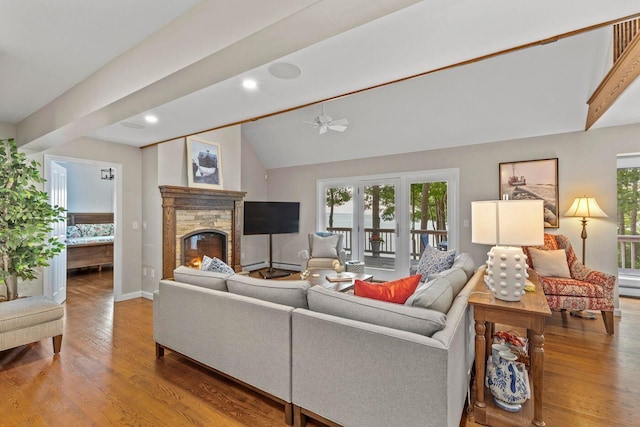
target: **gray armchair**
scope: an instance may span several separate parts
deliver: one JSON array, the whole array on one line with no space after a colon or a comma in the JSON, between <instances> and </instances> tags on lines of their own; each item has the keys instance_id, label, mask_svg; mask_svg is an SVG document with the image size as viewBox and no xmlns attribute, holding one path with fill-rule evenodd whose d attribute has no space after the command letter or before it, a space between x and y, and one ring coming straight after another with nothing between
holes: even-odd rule
<instances>
[{"instance_id":1,"label":"gray armchair","mask_svg":"<svg viewBox=\"0 0 640 427\"><path fill-rule=\"evenodd\" d=\"M343 235L339 234L334 234L327 236L321 236L312 233L308 235L309 243L309 249L302 250L298 253L301 260L301 265L303 270L321 269L333 269L333 261L338 260L344 267L346 260L346 253L343 247Z\"/></svg>"}]
</instances>

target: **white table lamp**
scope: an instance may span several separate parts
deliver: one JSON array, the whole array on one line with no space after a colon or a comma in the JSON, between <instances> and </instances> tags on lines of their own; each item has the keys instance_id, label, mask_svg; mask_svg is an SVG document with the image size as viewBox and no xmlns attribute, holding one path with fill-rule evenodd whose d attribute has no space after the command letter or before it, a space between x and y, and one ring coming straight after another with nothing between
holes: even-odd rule
<instances>
[{"instance_id":1,"label":"white table lamp","mask_svg":"<svg viewBox=\"0 0 640 427\"><path fill-rule=\"evenodd\" d=\"M528 276L526 258L520 246L533 246L542 245L544 241L544 209L542 200L497 200L495 201L480 201L472 202L472 243L496 245L488 252L487 269L487 284L496 298L507 301L519 301L524 292L524 287Z\"/></svg>"}]
</instances>

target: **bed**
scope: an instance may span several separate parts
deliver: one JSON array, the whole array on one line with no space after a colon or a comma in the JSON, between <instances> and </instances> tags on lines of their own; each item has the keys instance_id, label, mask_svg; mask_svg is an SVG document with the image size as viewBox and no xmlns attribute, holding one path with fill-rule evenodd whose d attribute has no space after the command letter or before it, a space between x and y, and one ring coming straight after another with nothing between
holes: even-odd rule
<instances>
[{"instance_id":1,"label":"bed","mask_svg":"<svg viewBox=\"0 0 640 427\"><path fill-rule=\"evenodd\" d=\"M67 213L67 270L79 268L97 266L100 271L102 266L113 263L113 253L114 231L113 213Z\"/></svg>"}]
</instances>

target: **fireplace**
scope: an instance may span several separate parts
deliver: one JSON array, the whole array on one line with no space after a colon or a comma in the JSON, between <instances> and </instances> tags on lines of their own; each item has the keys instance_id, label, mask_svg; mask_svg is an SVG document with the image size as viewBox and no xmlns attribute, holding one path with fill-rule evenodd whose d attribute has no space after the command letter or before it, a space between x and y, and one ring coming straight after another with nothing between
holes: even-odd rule
<instances>
[{"instance_id":1,"label":"fireplace","mask_svg":"<svg viewBox=\"0 0 640 427\"><path fill-rule=\"evenodd\" d=\"M241 228L243 213L243 198L246 193L242 192L170 186L159 186L162 198L163 218L162 279L173 278L173 270L180 265L193 263L194 268L203 254L223 260L235 271L241 271ZM197 237L191 238L201 233L207 233L204 238ZM193 247L196 251L196 255L190 251Z\"/></svg>"},{"instance_id":2,"label":"fireplace","mask_svg":"<svg viewBox=\"0 0 640 427\"><path fill-rule=\"evenodd\" d=\"M181 264L193 268L200 268L202 261L204 255L217 258L227 263L227 233L218 230L210 229L204 230L197 230L182 237L181 252Z\"/></svg>"}]
</instances>

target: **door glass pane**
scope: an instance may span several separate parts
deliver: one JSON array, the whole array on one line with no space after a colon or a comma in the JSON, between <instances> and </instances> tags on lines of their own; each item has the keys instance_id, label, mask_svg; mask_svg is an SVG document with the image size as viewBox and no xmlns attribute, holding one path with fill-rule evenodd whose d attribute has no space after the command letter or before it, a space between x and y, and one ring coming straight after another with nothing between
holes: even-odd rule
<instances>
[{"instance_id":1,"label":"door glass pane","mask_svg":"<svg viewBox=\"0 0 640 427\"><path fill-rule=\"evenodd\" d=\"M448 229L447 182L424 182L410 184L410 206L411 234L410 238L411 250L411 265L416 266L424 249L427 244L440 250L448 250Z\"/></svg>"},{"instance_id":2,"label":"door glass pane","mask_svg":"<svg viewBox=\"0 0 640 427\"><path fill-rule=\"evenodd\" d=\"M364 248L365 266L375 268L390 270L395 270L395 263L397 243L396 235L395 202L396 189L394 185L373 185L364 187L364 204L363 208L364 216Z\"/></svg>"},{"instance_id":3,"label":"door glass pane","mask_svg":"<svg viewBox=\"0 0 640 427\"><path fill-rule=\"evenodd\" d=\"M351 259L352 247L353 249L352 241L354 221L353 216L353 187L333 187L327 188L325 196L325 213L324 224L326 224L326 231L343 235L343 243L345 251L347 255L347 260Z\"/></svg>"}]
</instances>

